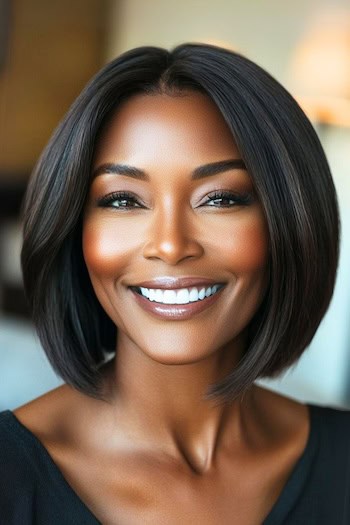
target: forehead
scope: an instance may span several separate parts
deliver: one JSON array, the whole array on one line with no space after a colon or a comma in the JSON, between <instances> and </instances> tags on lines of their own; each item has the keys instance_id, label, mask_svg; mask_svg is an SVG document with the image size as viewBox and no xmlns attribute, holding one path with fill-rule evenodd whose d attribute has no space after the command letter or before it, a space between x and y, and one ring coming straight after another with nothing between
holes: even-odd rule
<instances>
[{"instance_id":1,"label":"forehead","mask_svg":"<svg viewBox=\"0 0 350 525\"><path fill-rule=\"evenodd\" d=\"M239 156L232 134L221 113L215 104L208 95L197 92L184 92L172 96L164 94L151 95L143 94L134 95L119 106L103 130L98 141L95 153L95 165L101 161L132 158L134 162L152 160L156 154L159 160L161 157L174 158L180 157L184 162L188 157L192 162L197 155L203 161L204 156L210 161Z\"/></svg>"}]
</instances>

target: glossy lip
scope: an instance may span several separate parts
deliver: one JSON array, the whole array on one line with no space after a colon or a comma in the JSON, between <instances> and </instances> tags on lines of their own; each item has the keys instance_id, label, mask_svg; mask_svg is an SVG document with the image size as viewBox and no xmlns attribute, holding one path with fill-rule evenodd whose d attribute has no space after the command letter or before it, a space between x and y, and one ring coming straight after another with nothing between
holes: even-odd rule
<instances>
[{"instance_id":1,"label":"glossy lip","mask_svg":"<svg viewBox=\"0 0 350 525\"><path fill-rule=\"evenodd\" d=\"M131 291L137 303L146 311L161 319L178 320L183 320L191 318L194 315L201 312L215 303L220 297L222 291L225 287L224 286L213 295L209 297L199 301L181 305L169 305L149 300L135 291L134 289L130 288Z\"/></svg>"},{"instance_id":2,"label":"glossy lip","mask_svg":"<svg viewBox=\"0 0 350 525\"><path fill-rule=\"evenodd\" d=\"M199 277L185 277L179 278L167 276L162 277L158 277L154 279L135 284L129 287L140 287L156 289L179 289L193 287L198 287L203 286L207 287L211 286L215 284L226 284L220 280L216 280Z\"/></svg>"}]
</instances>

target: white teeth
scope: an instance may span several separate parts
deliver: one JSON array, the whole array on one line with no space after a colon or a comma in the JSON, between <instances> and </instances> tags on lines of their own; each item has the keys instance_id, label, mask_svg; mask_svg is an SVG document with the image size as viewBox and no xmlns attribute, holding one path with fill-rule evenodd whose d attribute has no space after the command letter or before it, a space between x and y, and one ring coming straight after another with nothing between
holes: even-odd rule
<instances>
[{"instance_id":1,"label":"white teeth","mask_svg":"<svg viewBox=\"0 0 350 525\"><path fill-rule=\"evenodd\" d=\"M194 288L189 292L189 301L191 302L198 301L199 295L198 289Z\"/></svg>"},{"instance_id":2,"label":"white teeth","mask_svg":"<svg viewBox=\"0 0 350 525\"><path fill-rule=\"evenodd\" d=\"M204 299L205 295L205 288L202 288L199 292L198 296L200 300Z\"/></svg>"},{"instance_id":3,"label":"white teeth","mask_svg":"<svg viewBox=\"0 0 350 525\"><path fill-rule=\"evenodd\" d=\"M176 297L177 295L175 290L165 290L163 296L163 302L166 304L176 304Z\"/></svg>"},{"instance_id":4,"label":"white teeth","mask_svg":"<svg viewBox=\"0 0 350 525\"><path fill-rule=\"evenodd\" d=\"M166 304L186 304L199 301L216 293L223 285L216 284L214 286L206 288L195 288L187 289L187 288L175 290L150 289L141 287L139 289L142 295L151 301Z\"/></svg>"},{"instance_id":5,"label":"white teeth","mask_svg":"<svg viewBox=\"0 0 350 525\"><path fill-rule=\"evenodd\" d=\"M189 292L188 289L182 289L177 292L176 303L177 304L186 304L190 302Z\"/></svg>"},{"instance_id":6,"label":"white teeth","mask_svg":"<svg viewBox=\"0 0 350 525\"><path fill-rule=\"evenodd\" d=\"M155 289L155 293L154 300L157 302L163 302L163 292L161 290L157 289L156 291Z\"/></svg>"}]
</instances>

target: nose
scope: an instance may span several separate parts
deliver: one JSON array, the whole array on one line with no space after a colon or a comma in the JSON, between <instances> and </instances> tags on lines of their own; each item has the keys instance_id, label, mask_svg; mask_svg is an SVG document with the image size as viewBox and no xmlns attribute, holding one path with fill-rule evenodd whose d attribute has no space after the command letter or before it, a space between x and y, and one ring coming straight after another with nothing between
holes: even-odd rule
<instances>
[{"instance_id":1,"label":"nose","mask_svg":"<svg viewBox=\"0 0 350 525\"><path fill-rule=\"evenodd\" d=\"M148 233L148 239L144 246L143 252L143 256L148 259L159 259L170 265L175 265L184 259L200 257L204 251L202 244L195 238L194 229L189 216L190 212L184 211L180 206L175 209L168 205L162 210L154 214Z\"/></svg>"}]
</instances>

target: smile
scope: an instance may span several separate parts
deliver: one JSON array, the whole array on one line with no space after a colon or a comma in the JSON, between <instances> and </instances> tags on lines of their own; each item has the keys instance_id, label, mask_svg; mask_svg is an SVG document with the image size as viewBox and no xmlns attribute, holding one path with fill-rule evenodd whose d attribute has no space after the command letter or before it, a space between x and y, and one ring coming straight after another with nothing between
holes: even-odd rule
<instances>
[{"instance_id":1,"label":"smile","mask_svg":"<svg viewBox=\"0 0 350 525\"><path fill-rule=\"evenodd\" d=\"M189 288L173 289L169 290L138 287L133 288L135 291L152 302L171 305L182 305L201 301L217 293L224 285L220 284L216 284L208 288L202 287L198 288L194 287Z\"/></svg>"},{"instance_id":2,"label":"smile","mask_svg":"<svg viewBox=\"0 0 350 525\"><path fill-rule=\"evenodd\" d=\"M145 311L150 314L161 319L174 321L190 319L213 306L219 299L226 284L217 284L207 287L202 286L198 287L171 289L159 289L131 286L130 290L137 304Z\"/></svg>"}]
</instances>

